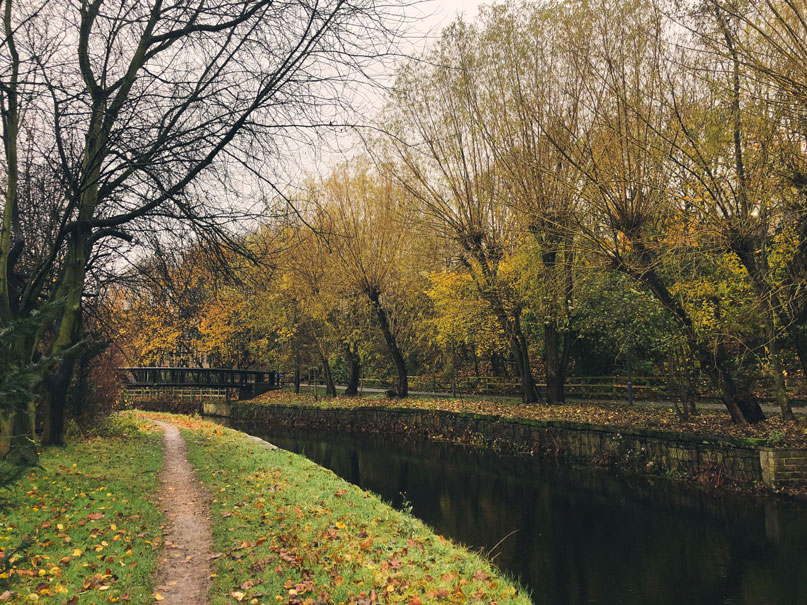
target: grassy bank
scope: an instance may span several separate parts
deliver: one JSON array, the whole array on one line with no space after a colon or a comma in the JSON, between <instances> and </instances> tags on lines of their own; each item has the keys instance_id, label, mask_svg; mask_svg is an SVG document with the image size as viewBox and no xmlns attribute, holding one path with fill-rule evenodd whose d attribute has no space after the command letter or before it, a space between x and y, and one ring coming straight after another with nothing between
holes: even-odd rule
<instances>
[{"instance_id":1,"label":"grassy bank","mask_svg":"<svg viewBox=\"0 0 807 605\"><path fill-rule=\"evenodd\" d=\"M115 417L107 421L94 437L80 440L63 448L47 448L41 456L41 468L32 469L18 480L0 489L0 601L20 602L89 603L115 602L152 603L152 578L160 548L162 516L155 505L159 469L162 463L162 433L130 417Z\"/></svg>"},{"instance_id":2,"label":"grassy bank","mask_svg":"<svg viewBox=\"0 0 807 605\"><path fill-rule=\"evenodd\" d=\"M171 421L181 424L191 460L210 493L215 547L222 555L216 559L211 602L218 604L240 601L254 603L408 603L530 603L528 597L481 558L432 533L422 522L381 502L379 498L345 482L332 473L299 456L280 450L271 450L239 433L199 420L177 417Z\"/></svg>"},{"instance_id":3,"label":"grassy bank","mask_svg":"<svg viewBox=\"0 0 807 605\"><path fill-rule=\"evenodd\" d=\"M296 405L326 408L340 408L371 407L440 410L463 414L475 414L536 421L560 421L611 426L655 429L750 441L757 445L807 448L807 418L801 417L795 422L785 422L776 415L754 425L740 426L733 423L727 411L719 410L702 411L686 420L680 419L672 409L637 404L632 406L608 404L600 402L570 403L560 405L526 404L511 400L498 400L414 397L403 399L390 399L376 395L355 397L317 398L308 393L295 394L289 391L269 391L248 403L271 405Z\"/></svg>"}]
</instances>

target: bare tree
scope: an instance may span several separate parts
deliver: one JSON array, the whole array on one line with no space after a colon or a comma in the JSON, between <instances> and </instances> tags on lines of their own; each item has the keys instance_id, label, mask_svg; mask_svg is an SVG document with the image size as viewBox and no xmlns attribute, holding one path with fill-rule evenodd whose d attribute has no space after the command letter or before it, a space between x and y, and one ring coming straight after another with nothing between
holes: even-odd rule
<instances>
[{"instance_id":1,"label":"bare tree","mask_svg":"<svg viewBox=\"0 0 807 605\"><path fill-rule=\"evenodd\" d=\"M232 180L253 178L275 186L271 167L308 129L332 122L352 81L362 78L369 65L389 52L397 23L396 5L368 0L346 1L249 0L237 3L212 2L92 0L25 3L3 0L4 34L0 64L6 179L3 229L0 235L0 323L5 326L16 317L27 316L45 299L62 300L63 310L55 322L43 324L39 337L21 347L20 355L29 358L47 342L48 354L63 355L80 337L81 311L87 273L95 249L104 238L130 238L142 218L195 221L214 231L225 231L223 221L232 217L223 203L238 190ZM64 193L54 211L59 228L30 271L18 277L17 262L23 249L33 245L19 228L18 165L19 149L54 150L54 154L41 157L41 163L57 175ZM62 441L64 402L73 367L73 355L65 355L57 371L47 377L49 428L45 443ZM33 434L31 414L19 414L19 421ZM207 195L207 187L219 187L220 195Z\"/></svg>"},{"instance_id":2,"label":"bare tree","mask_svg":"<svg viewBox=\"0 0 807 605\"><path fill-rule=\"evenodd\" d=\"M782 192L779 166L782 150L777 140L784 124L784 117L772 86L750 74L739 53L739 20L713 5L697 12L689 22L695 35L679 47L668 71L664 102L675 119L677 127L666 137L670 158L680 173L681 195L686 201L685 212L716 235L716 245L736 256L745 269L762 318L764 334L764 351L761 355L773 381L774 391L784 418L794 420L785 386L785 371L781 347L781 333L793 332L796 323L788 311L786 290L771 263L771 258L783 253L780 245L776 251L775 239L782 234L784 213L790 194Z\"/></svg>"}]
</instances>

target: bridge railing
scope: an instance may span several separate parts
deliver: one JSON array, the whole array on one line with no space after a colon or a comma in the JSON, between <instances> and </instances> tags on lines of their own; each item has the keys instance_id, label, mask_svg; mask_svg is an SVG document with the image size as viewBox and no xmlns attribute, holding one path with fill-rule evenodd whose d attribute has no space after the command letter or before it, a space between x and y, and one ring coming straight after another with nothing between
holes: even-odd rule
<instances>
[{"instance_id":1,"label":"bridge railing","mask_svg":"<svg viewBox=\"0 0 807 605\"><path fill-rule=\"evenodd\" d=\"M122 367L117 369L122 381L127 387L183 387L192 386L218 388L237 388L254 385L277 386L277 375L276 371L208 368L160 367Z\"/></svg>"}]
</instances>

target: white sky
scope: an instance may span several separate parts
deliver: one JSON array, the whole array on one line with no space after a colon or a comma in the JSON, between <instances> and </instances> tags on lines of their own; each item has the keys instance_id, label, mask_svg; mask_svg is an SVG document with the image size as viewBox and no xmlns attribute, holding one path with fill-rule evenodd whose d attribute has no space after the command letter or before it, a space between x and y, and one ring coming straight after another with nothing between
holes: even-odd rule
<instances>
[{"instance_id":1,"label":"white sky","mask_svg":"<svg viewBox=\"0 0 807 605\"><path fill-rule=\"evenodd\" d=\"M481 0L431 0L427 5L434 5L436 11L446 16L448 23L458 13L464 13L466 17L472 17L476 15L477 7L482 4Z\"/></svg>"},{"instance_id":2,"label":"white sky","mask_svg":"<svg viewBox=\"0 0 807 605\"><path fill-rule=\"evenodd\" d=\"M458 14L462 13L468 21L476 16L479 5L485 3L491 3L491 0L426 0L416 7L416 11L426 15L422 22L417 24L414 29L425 32L430 30L433 35L439 32L439 29L449 24Z\"/></svg>"}]
</instances>

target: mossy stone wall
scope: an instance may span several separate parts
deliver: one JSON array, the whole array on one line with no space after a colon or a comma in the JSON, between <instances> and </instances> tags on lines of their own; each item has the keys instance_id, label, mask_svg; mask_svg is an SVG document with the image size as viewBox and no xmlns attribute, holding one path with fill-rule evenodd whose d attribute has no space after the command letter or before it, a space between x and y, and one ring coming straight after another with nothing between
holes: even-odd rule
<instances>
[{"instance_id":1,"label":"mossy stone wall","mask_svg":"<svg viewBox=\"0 0 807 605\"><path fill-rule=\"evenodd\" d=\"M229 418L233 428L251 432L288 427L361 433L408 435L466 443L507 451L546 456L554 459L586 464L615 465L638 471L664 472L683 475L716 485L762 483L773 488L807 486L807 450L762 447L748 442L678 432L558 421L538 421L433 410L376 407L336 408L254 404L247 402L234 402L229 404L216 404L217 410L205 406L205 412Z\"/></svg>"}]
</instances>

